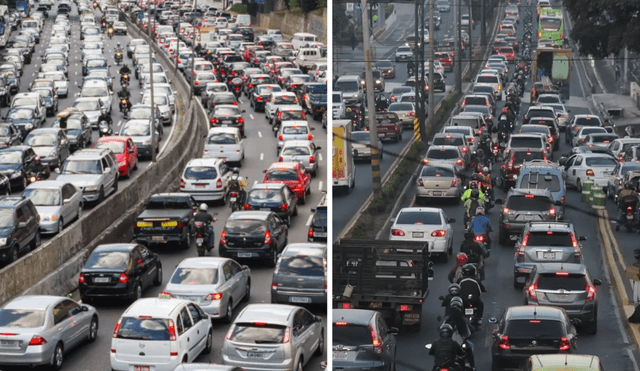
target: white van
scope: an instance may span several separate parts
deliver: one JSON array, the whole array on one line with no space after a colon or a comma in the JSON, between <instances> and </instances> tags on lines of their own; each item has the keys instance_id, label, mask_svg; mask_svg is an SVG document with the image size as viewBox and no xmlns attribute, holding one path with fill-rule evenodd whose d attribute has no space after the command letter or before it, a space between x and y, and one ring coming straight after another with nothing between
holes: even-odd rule
<instances>
[{"instance_id":1,"label":"white van","mask_svg":"<svg viewBox=\"0 0 640 371\"><path fill-rule=\"evenodd\" d=\"M307 33L295 33L293 36L291 43L293 44L296 49L298 49L306 45L311 43L315 43L317 40L317 36L313 34Z\"/></svg>"},{"instance_id":2,"label":"white van","mask_svg":"<svg viewBox=\"0 0 640 371\"><path fill-rule=\"evenodd\" d=\"M240 14L236 16L236 23L237 27L250 27L252 26L251 17L250 15L246 14Z\"/></svg>"}]
</instances>

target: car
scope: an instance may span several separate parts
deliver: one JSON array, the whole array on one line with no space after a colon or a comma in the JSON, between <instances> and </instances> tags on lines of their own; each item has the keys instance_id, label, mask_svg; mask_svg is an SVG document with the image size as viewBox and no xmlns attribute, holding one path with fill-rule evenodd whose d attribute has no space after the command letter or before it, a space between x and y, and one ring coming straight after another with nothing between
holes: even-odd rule
<instances>
[{"instance_id":1,"label":"car","mask_svg":"<svg viewBox=\"0 0 640 371\"><path fill-rule=\"evenodd\" d=\"M393 371L396 367L396 352L397 342L396 337L399 332L398 328L388 327L383 316L379 311L363 309L332 309L333 326L332 330L333 338L332 348L333 352L333 365L337 368L352 369L366 369L371 362L375 362L377 370L386 371Z\"/></svg>"},{"instance_id":2,"label":"car","mask_svg":"<svg viewBox=\"0 0 640 371\"><path fill-rule=\"evenodd\" d=\"M207 83L205 87L201 93L201 100L204 107L209 107L208 102L211 97L216 93L221 92L229 92L229 89L226 84L222 83Z\"/></svg>"},{"instance_id":3,"label":"car","mask_svg":"<svg viewBox=\"0 0 640 371\"><path fill-rule=\"evenodd\" d=\"M0 352L0 365L7 366L27 366L44 365L58 370L62 368L64 361L64 355L82 344L95 342L98 333L99 317L95 308L87 304L80 304L73 299L61 296L37 295L22 295L14 298L4 305L0 311L0 339L4 348ZM18 350L6 350L11 347Z\"/></svg>"},{"instance_id":4,"label":"car","mask_svg":"<svg viewBox=\"0 0 640 371\"><path fill-rule=\"evenodd\" d=\"M566 183L562 171L562 167L553 162L541 160L532 160L522 163L517 181L514 188L544 188L549 189L555 202L560 200L561 206L557 207L558 218L562 218L565 214Z\"/></svg>"},{"instance_id":5,"label":"car","mask_svg":"<svg viewBox=\"0 0 640 371\"><path fill-rule=\"evenodd\" d=\"M10 189L20 189L24 190L28 185L28 178L32 173L36 173L36 167L35 160L37 156L33 149L28 146L21 145L5 148L0 150L0 173L10 179Z\"/></svg>"},{"instance_id":6,"label":"car","mask_svg":"<svg viewBox=\"0 0 640 371\"><path fill-rule=\"evenodd\" d=\"M64 98L68 97L69 83L63 71L55 71L53 72L48 72L44 73L43 78L53 80L55 85L56 93L59 96Z\"/></svg>"},{"instance_id":7,"label":"car","mask_svg":"<svg viewBox=\"0 0 640 371\"><path fill-rule=\"evenodd\" d=\"M415 108L414 103L410 102L395 102L391 103L387 109L388 112L392 112L396 113L401 121L401 125L404 127L413 127L414 121L416 119L415 114Z\"/></svg>"},{"instance_id":8,"label":"car","mask_svg":"<svg viewBox=\"0 0 640 371\"><path fill-rule=\"evenodd\" d=\"M160 118L163 125L171 125L173 122L173 118L169 98L166 94L160 92L156 92L153 97L153 102L155 107L160 114ZM150 94L145 94L141 100L141 104L151 106L152 100Z\"/></svg>"},{"instance_id":9,"label":"car","mask_svg":"<svg viewBox=\"0 0 640 371\"><path fill-rule=\"evenodd\" d=\"M84 98L96 98L100 99L108 114L111 114L112 108L112 95L110 90L108 86L108 82L104 81L96 80L88 80L83 83L79 97Z\"/></svg>"},{"instance_id":10,"label":"car","mask_svg":"<svg viewBox=\"0 0 640 371\"><path fill-rule=\"evenodd\" d=\"M316 207L311 209L312 213L313 212L308 232L308 242L327 242L327 198L325 193L320 202Z\"/></svg>"},{"instance_id":11,"label":"car","mask_svg":"<svg viewBox=\"0 0 640 371\"><path fill-rule=\"evenodd\" d=\"M185 167L180 178L180 192L189 194L197 201L224 201L227 195L227 185L231 172L225 160L218 158L196 158L190 160Z\"/></svg>"},{"instance_id":12,"label":"car","mask_svg":"<svg viewBox=\"0 0 640 371\"><path fill-rule=\"evenodd\" d=\"M385 82L383 73L379 70L375 69L372 71L374 90L375 93L384 92L385 90ZM367 89L366 84L366 71L362 71L360 75L360 82L364 91Z\"/></svg>"},{"instance_id":13,"label":"car","mask_svg":"<svg viewBox=\"0 0 640 371\"><path fill-rule=\"evenodd\" d=\"M502 87L502 83L499 76L497 75L487 73L483 73L478 75L474 81L475 86L479 84L490 85L497 92L496 97L498 101L501 101L503 96Z\"/></svg>"},{"instance_id":14,"label":"car","mask_svg":"<svg viewBox=\"0 0 640 371\"><path fill-rule=\"evenodd\" d=\"M99 121L104 120L107 115L107 108L103 102L100 98L77 98L72 105L72 109L84 113L87 117L92 128L99 128Z\"/></svg>"},{"instance_id":15,"label":"car","mask_svg":"<svg viewBox=\"0 0 640 371\"><path fill-rule=\"evenodd\" d=\"M421 169L418 177L416 181L416 204L419 204L427 199L434 198L446 198L453 199L457 204L463 192L463 188L462 181L456 173L455 169L452 165L446 164L435 164L433 165L424 165Z\"/></svg>"},{"instance_id":16,"label":"car","mask_svg":"<svg viewBox=\"0 0 640 371\"><path fill-rule=\"evenodd\" d=\"M552 194L548 189L520 188L516 189L512 188L508 190L505 199L497 199L495 203L504 205L501 209L499 218L500 222L498 231L500 244L507 245L511 242L511 235L520 235L527 222L534 221L542 221L553 222L557 221L557 211L555 206L561 206L561 201L554 201Z\"/></svg>"},{"instance_id":17,"label":"car","mask_svg":"<svg viewBox=\"0 0 640 371\"><path fill-rule=\"evenodd\" d=\"M621 138L617 134L611 133L593 133L585 136L585 137L582 141L581 145L593 147L596 146L608 148L609 144L615 140Z\"/></svg>"},{"instance_id":18,"label":"car","mask_svg":"<svg viewBox=\"0 0 640 371\"><path fill-rule=\"evenodd\" d=\"M382 76L385 78L395 78L396 76L396 64L389 60L380 60L375 63L375 68L380 71L382 72Z\"/></svg>"},{"instance_id":19,"label":"car","mask_svg":"<svg viewBox=\"0 0 640 371\"><path fill-rule=\"evenodd\" d=\"M437 0L435 6L439 12L449 12L450 10L450 4L449 0Z\"/></svg>"},{"instance_id":20,"label":"car","mask_svg":"<svg viewBox=\"0 0 640 371\"><path fill-rule=\"evenodd\" d=\"M245 112L245 110L240 110L239 106L233 105L217 104L212 110L210 114L210 123L211 127L234 127L239 129L242 137L244 135L244 131L245 123L244 119L241 114Z\"/></svg>"},{"instance_id":21,"label":"car","mask_svg":"<svg viewBox=\"0 0 640 371\"><path fill-rule=\"evenodd\" d=\"M61 164L70 156L70 144L64 130L60 128L39 128L31 131L24 140L24 145L31 146L36 154L40 157L43 164L48 165L52 168L60 168Z\"/></svg>"},{"instance_id":22,"label":"car","mask_svg":"<svg viewBox=\"0 0 640 371\"><path fill-rule=\"evenodd\" d=\"M72 183L73 185L82 190L83 194L84 202L90 202L101 203L109 194L118 192L118 177L117 162L113 153L107 149L82 149L69 156L64 163L56 180Z\"/></svg>"},{"instance_id":23,"label":"car","mask_svg":"<svg viewBox=\"0 0 640 371\"><path fill-rule=\"evenodd\" d=\"M152 128L152 124L150 119L132 119L123 124L118 135L121 136L130 137L138 149L138 155L141 157L152 158L152 151L159 152L159 148L160 134L157 129L158 125L156 125L156 131L153 136L151 132ZM131 117L134 117L132 113Z\"/></svg>"},{"instance_id":24,"label":"car","mask_svg":"<svg viewBox=\"0 0 640 371\"><path fill-rule=\"evenodd\" d=\"M69 141L71 151L84 148L92 142L92 133L89 118L82 112L76 111L72 108L68 108L59 114L51 127L60 128L64 131ZM61 128L61 123L63 127Z\"/></svg>"},{"instance_id":25,"label":"car","mask_svg":"<svg viewBox=\"0 0 640 371\"><path fill-rule=\"evenodd\" d=\"M435 60L439 61L444 68L446 68L449 72L453 72L454 65L452 53L448 52L436 52L435 55Z\"/></svg>"},{"instance_id":26,"label":"car","mask_svg":"<svg viewBox=\"0 0 640 371\"><path fill-rule=\"evenodd\" d=\"M617 195L620 190L624 188L624 184L630 179L631 174L637 174L637 172L640 172L640 162L633 161L635 162L619 162L613 170L607 184L606 191L607 196L617 202Z\"/></svg>"},{"instance_id":27,"label":"car","mask_svg":"<svg viewBox=\"0 0 640 371\"><path fill-rule=\"evenodd\" d=\"M233 310L243 302L249 301L251 289L251 272L248 266L239 264L232 259L220 257L196 257L183 259L176 267L169 281L161 292L175 298L190 300L198 304L203 311L212 319L218 319L231 324L233 317Z\"/></svg>"},{"instance_id":28,"label":"car","mask_svg":"<svg viewBox=\"0 0 640 371\"><path fill-rule=\"evenodd\" d=\"M617 163L615 158L606 154L592 153L586 153L582 154L575 154L565 160L562 157L559 161L559 165L564 166L564 172L567 184L576 188L578 192L582 192L582 187L583 183L586 179L590 179L594 181L594 186L605 189L609 178Z\"/></svg>"},{"instance_id":29,"label":"car","mask_svg":"<svg viewBox=\"0 0 640 371\"><path fill-rule=\"evenodd\" d=\"M254 109L255 113L261 110L265 111L265 104L268 99L271 95L273 93L282 91L282 88L276 84L266 83L255 85L250 82L249 86L254 85L254 87L248 89L253 89L250 95L251 99L250 104ZM251 79L253 80L255 77L254 75Z\"/></svg>"},{"instance_id":30,"label":"car","mask_svg":"<svg viewBox=\"0 0 640 371\"><path fill-rule=\"evenodd\" d=\"M113 33L116 34L121 34L126 36L127 34L127 27L125 22L117 21L115 22L113 22Z\"/></svg>"},{"instance_id":31,"label":"car","mask_svg":"<svg viewBox=\"0 0 640 371\"><path fill-rule=\"evenodd\" d=\"M368 131L351 131L351 136L353 155L354 161L357 161L365 159L371 159L371 133ZM379 158L382 159L383 157L383 145L382 141L378 140L378 148Z\"/></svg>"},{"instance_id":32,"label":"car","mask_svg":"<svg viewBox=\"0 0 640 371\"><path fill-rule=\"evenodd\" d=\"M327 305L327 270L327 244L304 243L294 243L287 245L281 253L272 275L271 294L271 303L278 303L300 305L304 304L308 305L313 304Z\"/></svg>"},{"instance_id":33,"label":"car","mask_svg":"<svg viewBox=\"0 0 640 371\"><path fill-rule=\"evenodd\" d=\"M582 246L582 241L586 241L586 237L577 235L572 223L567 221L547 222L538 222L528 222L525 226L523 231L515 245L514 264L514 279L513 283L514 287L519 288L523 287L531 272L533 267L537 264L544 263L571 263L582 264L584 258Z\"/></svg>"},{"instance_id":34,"label":"car","mask_svg":"<svg viewBox=\"0 0 640 371\"><path fill-rule=\"evenodd\" d=\"M263 183L279 183L286 184L297 196L301 204L306 204L306 196L311 193L311 175L307 173L304 165L298 162L277 162L270 165L268 169L265 172Z\"/></svg>"},{"instance_id":35,"label":"car","mask_svg":"<svg viewBox=\"0 0 640 371\"><path fill-rule=\"evenodd\" d=\"M263 260L267 262L269 266L273 267L277 264L278 255L288 243L288 225L277 214L271 211L260 211L249 210L233 212L228 218L220 236L219 245L219 256L240 259L254 259Z\"/></svg>"},{"instance_id":36,"label":"car","mask_svg":"<svg viewBox=\"0 0 640 371\"><path fill-rule=\"evenodd\" d=\"M13 124L4 122L6 123L0 123L0 148L5 148L10 147L15 145L19 145L22 143L20 130Z\"/></svg>"},{"instance_id":37,"label":"car","mask_svg":"<svg viewBox=\"0 0 640 371\"><path fill-rule=\"evenodd\" d=\"M583 126L578 129L572 137L571 143L573 147L584 145L584 140L588 134L593 134L599 133L602 134L608 134L607 130L603 127L597 126L592 127L590 126Z\"/></svg>"},{"instance_id":38,"label":"car","mask_svg":"<svg viewBox=\"0 0 640 371\"><path fill-rule=\"evenodd\" d=\"M583 114L575 114L571 119L567 127L565 134L565 142L568 143L572 142L573 137L579 129L580 127L587 126L604 126L601 120L597 115Z\"/></svg>"},{"instance_id":39,"label":"car","mask_svg":"<svg viewBox=\"0 0 640 371\"><path fill-rule=\"evenodd\" d=\"M82 191L70 183L66 183L54 180L43 180L32 183L22 192L22 196L30 199L35 206L40 218L40 233L58 233L62 231L64 227L82 216L83 202Z\"/></svg>"},{"instance_id":40,"label":"car","mask_svg":"<svg viewBox=\"0 0 640 371\"><path fill-rule=\"evenodd\" d=\"M153 367L157 371L173 371L178 365L187 361L196 359L200 354L207 354L211 352L213 340L211 320L207 314L199 305L189 300L171 298L167 295L162 295L157 298L143 298L136 301L126 309L116 324L111 342L110 365L114 371L127 371L134 368L144 369ZM144 353L157 354L151 358ZM140 353L143 347L145 352Z\"/></svg>"},{"instance_id":41,"label":"car","mask_svg":"<svg viewBox=\"0 0 640 371\"><path fill-rule=\"evenodd\" d=\"M551 145L549 144L547 136L537 133L528 133L526 134L513 134L509 137L506 148L503 152L503 159L507 159L511 156L511 152L515 149L525 149L529 151L541 151L547 154L545 156L551 157L552 152Z\"/></svg>"},{"instance_id":42,"label":"car","mask_svg":"<svg viewBox=\"0 0 640 371\"><path fill-rule=\"evenodd\" d=\"M310 141L314 138L311 132L314 128L310 127L307 121L302 119L298 119L295 117L301 110L290 112L290 110L282 110L280 115L280 119L283 120L279 126L278 130L275 134L278 140L277 150L277 154L279 154L285 142L291 140L308 140Z\"/></svg>"},{"instance_id":43,"label":"car","mask_svg":"<svg viewBox=\"0 0 640 371\"><path fill-rule=\"evenodd\" d=\"M162 282L162 265L159 255L153 252L143 245L134 243L99 244L89 256L79 275L78 287L83 301L89 302L95 299L108 298L123 298L127 300L135 301L141 298L144 290L153 285L158 287Z\"/></svg>"},{"instance_id":44,"label":"car","mask_svg":"<svg viewBox=\"0 0 640 371\"><path fill-rule=\"evenodd\" d=\"M593 371L598 371L603 369L602 363L598 357L594 355L582 354L538 354L536 355L532 355L526 362L524 368L525 370L538 371L555 371L570 370Z\"/></svg>"},{"instance_id":45,"label":"car","mask_svg":"<svg viewBox=\"0 0 640 371\"><path fill-rule=\"evenodd\" d=\"M272 93L268 99L265 104L265 115L270 124L272 123L275 117L276 113L276 109L281 106L299 105L299 101L295 93L287 91Z\"/></svg>"},{"instance_id":46,"label":"car","mask_svg":"<svg viewBox=\"0 0 640 371\"><path fill-rule=\"evenodd\" d=\"M423 164L433 165L448 164L453 166L456 171L456 175L463 174L466 167L466 164L464 160L464 156L459 148L453 145L431 145L422 161Z\"/></svg>"},{"instance_id":47,"label":"car","mask_svg":"<svg viewBox=\"0 0 640 371\"><path fill-rule=\"evenodd\" d=\"M42 127L46 119L46 103L44 102L44 98L35 92L30 92L28 93L19 93L14 96L11 104L11 108L25 107L34 108L34 114L37 121L32 125L35 127Z\"/></svg>"},{"instance_id":48,"label":"car","mask_svg":"<svg viewBox=\"0 0 640 371\"><path fill-rule=\"evenodd\" d=\"M390 230L389 240L422 241L427 241L430 245L430 254L440 256L443 261L447 261L453 250L453 230L451 223L455 223L455 219L447 217L443 209L439 208L425 207L408 207L400 209L395 218L392 218L393 223Z\"/></svg>"},{"instance_id":49,"label":"car","mask_svg":"<svg viewBox=\"0 0 640 371\"><path fill-rule=\"evenodd\" d=\"M543 105L553 108L556 114L557 119L557 123L561 131L565 131L568 125L568 113L572 112L569 108L568 110L563 103L546 103Z\"/></svg>"},{"instance_id":50,"label":"car","mask_svg":"<svg viewBox=\"0 0 640 371\"><path fill-rule=\"evenodd\" d=\"M339 89L342 93L345 104L350 106L355 105L364 105L364 89L359 76L357 75L343 75L338 78L334 84L334 91Z\"/></svg>"},{"instance_id":51,"label":"car","mask_svg":"<svg viewBox=\"0 0 640 371\"><path fill-rule=\"evenodd\" d=\"M261 369L272 370L281 369L301 370L311 360L314 355L320 355L324 352L325 342L325 334L322 318L299 306L278 304L248 304L238 315L230 327L222 346L222 363L226 365L240 366L246 369ZM252 350L246 353L240 349L248 349Z\"/></svg>"},{"instance_id":52,"label":"car","mask_svg":"<svg viewBox=\"0 0 640 371\"><path fill-rule=\"evenodd\" d=\"M298 104L293 104L289 105L278 105L270 122L271 126L282 126L283 122L297 121L300 122L306 122L307 119L305 110Z\"/></svg>"},{"instance_id":53,"label":"car","mask_svg":"<svg viewBox=\"0 0 640 371\"><path fill-rule=\"evenodd\" d=\"M209 99L208 104L210 112L218 105L238 105L238 100L232 92L215 92Z\"/></svg>"},{"instance_id":54,"label":"car","mask_svg":"<svg viewBox=\"0 0 640 371\"><path fill-rule=\"evenodd\" d=\"M40 221L39 215L33 203L29 198L25 198L21 196L4 196L0 198L0 216L3 220L2 227L6 232L5 237L0 240L0 260L9 263L16 261L21 254L35 249L41 246Z\"/></svg>"},{"instance_id":55,"label":"car","mask_svg":"<svg viewBox=\"0 0 640 371\"><path fill-rule=\"evenodd\" d=\"M538 148L515 148L509 152L505 161L500 167L500 175L497 179L497 184L499 184L506 193L511 187L515 187L520 177L520 173L523 166L526 162L539 160L546 161L547 159L545 151ZM537 183L532 186L537 188Z\"/></svg>"},{"instance_id":56,"label":"car","mask_svg":"<svg viewBox=\"0 0 640 371\"><path fill-rule=\"evenodd\" d=\"M322 149L311 141L307 140L289 140L284 142L283 146L280 152L278 160L280 162L299 162L303 164L307 172L311 174L312 177L315 177L318 169L318 151Z\"/></svg>"},{"instance_id":57,"label":"car","mask_svg":"<svg viewBox=\"0 0 640 371\"><path fill-rule=\"evenodd\" d=\"M93 148L111 150L115 156L118 167L118 171L119 177L128 178L130 177L131 171L136 170L138 166L138 148L130 137L122 136L106 136L98 139Z\"/></svg>"},{"instance_id":58,"label":"car","mask_svg":"<svg viewBox=\"0 0 640 371\"><path fill-rule=\"evenodd\" d=\"M53 116L58 109L58 96L54 88L48 88L42 87L44 88L38 88L30 90L39 94L44 98L46 110L46 116Z\"/></svg>"},{"instance_id":59,"label":"car","mask_svg":"<svg viewBox=\"0 0 640 371\"><path fill-rule=\"evenodd\" d=\"M230 127L214 127L210 128L205 141L203 153L203 158L220 158L230 163L235 163L240 167L245 156L244 139L238 128Z\"/></svg>"},{"instance_id":60,"label":"car","mask_svg":"<svg viewBox=\"0 0 640 371\"><path fill-rule=\"evenodd\" d=\"M640 138L630 138L624 137L626 138L620 138L616 139L609 144L608 149L612 152L615 157L617 157L619 162L625 161L624 156L627 150L632 147L640 145Z\"/></svg>"},{"instance_id":61,"label":"car","mask_svg":"<svg viewBox=\"0 0 640 371\"><path fill-rule=\"evenodd\" d=\"M550 306L539 306L527 305L525 306L516 306L507 308L497 322L497 327L492 333L492 344L491 348L492 360L492 370L499 371L523 367L529 357L536 354L570 354L575 352L577 347L577 332L564 309Z\"/></svg>"},{"instance_id":62,"label":"car","mask_svg":"<svg viewBox=\"0 0 640 371\"><path fill-rule=\"evenodd\" d=\"M395 86L389 96L390 103L399 102L403 94L413 92L414 88L410 86Z\"/></svg>"},{"instance_id":63,"label":"car","mask_svg":"<svg viewBox=\"0 0 640 371\"><path fill-rule=\"evenodd\" d=\"M598 302L596 286L602 285L601 279L592 279L586 266L580 263L555 263L539 263L534 265L528 278L524 290L526 303L530 305L559 307L564 309L575 325L583 327L586 332L594 335L597 331Z\"/></svg>"},{"instance_id":64,"label":"car","mask_svg":"<svg viewBox=\"0 0 640 371\"><path fill-rule=\"evenodd\" d=\"M291 222L291 217L298 215L298 200L295 193L284 184L268 183L270 184L260 183L256 183L247 194L247 198L243 207L244 210L270 210L275 213L290 226Z\"/></svg>"}]
</instances>

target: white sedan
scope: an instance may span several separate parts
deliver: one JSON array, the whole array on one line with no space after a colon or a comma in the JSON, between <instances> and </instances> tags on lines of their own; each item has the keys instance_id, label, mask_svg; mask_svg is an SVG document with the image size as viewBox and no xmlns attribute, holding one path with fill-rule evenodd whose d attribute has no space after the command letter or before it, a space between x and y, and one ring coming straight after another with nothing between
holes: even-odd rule
<instances>
[{"instance_id":1,"label":"white sedan","mask_svg":"<svg viewBox=\"0 0 640 371\"><path fill-rule=\"evenodd\" d=\"M420 241L429 241L429 253L441 255L445 262L452 253L453 235L453 229L451 225L456 220L447 217L441 208L421 207L408 207L400 210L396 218L394 218L390 233L389 240Z\"/></svg>"},{"instance_id":2,"label":"white sedan","mask_svg":"<svg viewBox=\"0 0 640 371\"><path fill-rule=\"evenodd\" d=\"M608 181L617 163L616 159L610 155L597 153L579 153L570 157L565 161L559 161L560 165L565 167L563 171L566 176L566 181L567 185L574 186L580 193L582 190L582 186L587 179L594 180L594 185L603 189L607 187Z\"/></svg>"}]
</instances>

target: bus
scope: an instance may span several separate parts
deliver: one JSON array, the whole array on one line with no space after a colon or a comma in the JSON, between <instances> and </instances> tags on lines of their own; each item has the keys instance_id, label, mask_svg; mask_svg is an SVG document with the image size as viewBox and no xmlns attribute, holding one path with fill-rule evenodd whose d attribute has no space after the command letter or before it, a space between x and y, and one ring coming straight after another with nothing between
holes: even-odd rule
<instances>
[{"instance_id":1,"label":"bus","mask_svg":"<svg viewBox=\"0 0 640 371\"><path fill-rule=\"evenodd\" d=\"M538 40L543 39L550 39L559 45L563 45L564 33L564 23L561 9L546 8L542 8L539 18L538 25L538 32L537 36Z\"/></svg>"}]
</instances>

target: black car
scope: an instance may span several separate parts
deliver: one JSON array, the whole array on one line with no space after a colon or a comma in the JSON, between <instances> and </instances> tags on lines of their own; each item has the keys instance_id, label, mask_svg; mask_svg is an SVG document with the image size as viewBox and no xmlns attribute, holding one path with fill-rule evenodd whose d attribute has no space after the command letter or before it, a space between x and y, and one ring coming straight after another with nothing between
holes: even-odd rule
<instances>
[{"instance_id":1,"label":"black car","mask_svg":"<svg viewBox=\"0 0 640 371\"><path fill-rule=\"evenodd\" d=\"M232 92L224 91L226 92L217 92L212 95L209 99L209 107L212 111L217 105L237 105L237 100L235 96Z\"/></svg>"},{"instance_id":2,"label":"black car","mask_svg":"<svg viewBox=\"0 0 640 371\"><path fill-rule=\"evenodd\" d=\"M0 123L0 148L4 148L19 145L22 143L22 138L20 130L16 126L11 123Z\"/></svg>"},{"instance_id":3,"label":"black car","mask_svg":"<svg viewBox=\"0 0 640 371\"><path fill-rule=\"evenodd\" d=\"M243 62L235 62L230 64L227 69L227 74L226 79L228 84L232 79L243 76L243 70L251 65L247 62L241 61Z\"/></svg>"},{"instance_id":4,"label":"black car","mask_svg":"<svg viewBox=\"0 0 640 371\"><path fill-rule=\"evenodd\" d=\"M289 189L289 187L284 184L267 183L254 185L247 195L247 199L243 209L248 210L269 210L274 212L290 226L291 216L295 216L298 214L297 207L297 195Z\"/></svg>"},{"instance_id":5,"label":"black car","mask_svg":"<svg viewBox=\"0 0 640 371\"><path fill-rule=\"evenodd\" d=\"M434 71L433 83L433 87L434 91L439 90L443 92L447 91L446 90L446 87L445 80L441 73L439 72Z\"/></svg>"},{"instance_id":6,"label":"black car","mask_svg":"<svg viewBox=\"0 0 640 371\"><path fill-rule=\"evenodd\" d=\"M220 237L219 246L219 256L232 258L237 260L246 258L251 259L259 259L266 260L270 267L275 267L278 259L278 255L288 243L288 226L276 213L269 211L236 211L230 215L226 222Z\"/></svg>"},{"instance_id":7,"label":"black car","mask_svg":"<svg viewBox=\"0 0 640 371\"><path fill-rule=\"evenodd\" d=\"M312 209L313 214L311 222L309 226L308 235L308 242L327 242L327 210L326 197L325 195L317 207Z\"/></svg>"},{"instance_id":8,"label":"black car","mask_svg":"<svg viewBox=\"0 0 640 371\"><path fill-rule=\"evenodd\" d=\"M11 87L7 79L4 75L0 74L0 107L5 106L10 106L11 102Z\"/></svg>"},{"instance_id":9,"label":"black car","mask_svg":"<svg viewBox=\"0 0 640 371\"><path fill-rule=\"evenodd\" d=\"M333 341L332 345L333 353L333 366L340 369L367 369L371 363L376 364L375 370L391 371L396 369L396 336L400 330L394 327L389 328L380 312L372 310L356 309L333 309Z\"/></svg>"},{"instance_id":10,"label":"black car","mask_svg":"<svg viewBox=\"0 0 640 371\"><path fill-rule=\"evenodd\" d=\"M270 49L276 44L271 36L260 36L255 39L255 43L262 46L266 49Z\"/></svg>"},{"instance_id":11,"label":"black car","mask_svg":"<svg viewBox=\"0 0 640 371\"><path fill-rule=\"evenodd\" d=\"M88 118L83 112L74 112L66 118L66 128L64 130L69 140L71 150L73 151L84 148L92 142L92 129ZM60 118L57 118L52 127L60 128Z\"/></svg>"},{"instance_id":12,"label":"black car","mask_svg":"<svg viewBox=\"0 0 640 371\"><path fill-rule=\"evenodd\" d=\"M21 138L25 138L29 133L32 130L39 127L39 123L40 121L36 114L34 107L24 106L20 107L15 107L10 109L4 121L14 125L20 132Z\"/></svg>"},{"instance_id":13,"label":"black car","mask_svg":"<svg viewBox=\"0 0 640 371\"><path fill-rule=\"evenodd\" d=\"M35 165L36 154L32 148L28 146L14 146L0 150L0 173L10 178L11 188L15 190L20 189L25 189L28 184L28 174L36 172L36 163Z\"/></svg>"},{"instance_id":14,"label":"black car","mask_svg":"<svg viewBox=\"0 0 640 371\"><path fill-rule=\"evenodd\" d=\"M250 104L254 109L255 112L264 111L266 102L269 98L273 92L278 92L282 91L281 87L276 84L263 84L255 86L251 96L251 100Z\"/></svg>"},{"instance_id":15,"label":"black car","mask_svg":"<svg viewBox=\"0 0 640 371\"><path fill-rule=\"evenodd\" d=\"M515 369L522 369L527 359L534 354L568 354L576 352L577 332L564 309L540 305L528 305L507 308L499 320L497 329L492 332L493 341L492 348L492 370L497 371Z\"/></svg>"},{"instance_id":16,"label":"black car","mask_svg":"<svg viewBox=\"0 0 640 371\"><path fill-rule=\"evenodd\" d=\"M252 74L249 79L245 83L245 95L251 97L255 90L258 85L265 84L274 84L273 79L267 74Z\"/></svg>"},{"instance_id":17,"label":"black car","mask_svg":"<svg viewBox=\"0 0 640 371\"><path fill-rule=\"evenodd\" d=\"M0 242L0 261L10 263L16 260L24 252L35 249L41 245L41 239L39 229L40 222L39 215L31 199L20 196L5 196L0 198Z\"/></svg>"},{"instance_id":18,"label":"black car","mask_svg":"<svg viewBox=\"0 0 640 371\"><path fill-rule=\"evenodd\" d=\"M243 137L245 133L244 128L244 121L242 114L246 110L241 110L239 106L235 105L225 105L217 104L212 110L210 117L210 127L237 127L240 131L240 132Z\"/></svg>"},{"instance_id":19,"label":"black car","mask_svg":"<svg viewBox=\"0 0 640 371\"><path fill-rule=\"evenodd\" d=\"M134 301L142 297L143 290L152 285L159 286L162 282L162 265L158 255L142 245L134 243L118 243L97 246L90 255L79 276L79 289L82 299L86 301L95 298L107 297L111 298L115 297L129 299Z\"/></svg>"}]
</instances>

